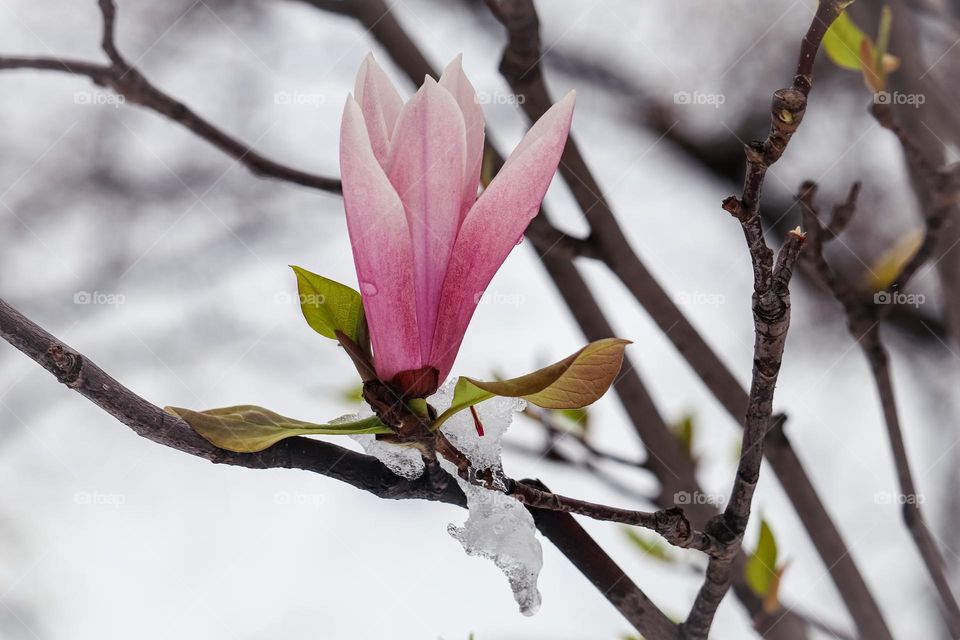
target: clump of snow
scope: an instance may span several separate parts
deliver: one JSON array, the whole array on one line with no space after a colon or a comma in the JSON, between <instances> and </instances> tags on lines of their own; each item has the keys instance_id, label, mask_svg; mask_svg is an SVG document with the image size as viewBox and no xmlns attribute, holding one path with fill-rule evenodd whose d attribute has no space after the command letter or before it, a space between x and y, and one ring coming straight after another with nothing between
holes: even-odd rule
<instances>
[{"instance_id":1,"label":"clump of snow","mask_svg":"<svg viewBox=\"0 0 960 640\"><path fill-rule=\"evenodd\" d=\"M440 457L441 467L456 479L467 498L469 516L463 526L448 524L448 533L462 544L468 555L489 558L507 577L516 601L524 615L533 615L539 608L542 599L536 584L543 563L541 546L536 536L536 528L531 515L518 501L502 493L474 485L459 477L455 465ZM508 398L495 397L475 406L485 431L483 436L478 435L470 410L459 412L445 422L441 429L444 434L470 461L474 470L480 471L492 468L499 473L501 466L501 441L515 413L524 410L525 401ZM371 434L350 436L361 445L367 454L375 457L396 474L408 479L420 477L424 471L424 464L418 450L379 440ZM428 400L441 413L451 405L455 381L450 381Z\"/></svg>"},{"instance_id":2,"label":"clump of snow","mask_svg":"<svg viewBox=\"0 0 960 640\"><path fill-rule=\"evenodd\" d=\"M458 477L454 465L445 460L441 460L441 466L449 473L455 477L467 497L469 515L462 528L450 523L447 531L461 543L468 555L484 557L493 561L506 575L521 612L528 616L536 613L541 603L541 597L536 583L543 563L541 546L535 535L535 526L531 515L518 501L502 493L473 485Z\"/></svg>"},{"instance_id":3,"label":"clump of snow","mask_svg":"<svg viewBox=\"0 0 960 640\"><path fill-rule=\"evenodd\" d=\"M420 453L417 449L399 445L389 442L377 440L375 435L369 434L355 434L350 437L360 444L366 453L376 458L395 474L409 480L415 479L421 476L426 469Z\"/></svg>"},{"instance_id":4,"label":"clump of snow","mask_svg":"<svg viewBox=\"0 0 960 640\"><path fill-rule=\"evenodd\" d=\"M507 576L516 601L524 615L533 615L539 609L541 597L536 583L543 563L541 546L535 534L536 529L531 515L518 501L500 492L473 485L458 476L455 465L441 458L441 467L455 477L467 498L469 515L463 527L448 525L448 532L462 544L467 554L491 559ZM501 440L512 420L514 413L524 408L525 402L507 398L495 397L476 406L484 429L484 436L479 436L469 410L460 412L443 424L442 431L453 444L469 458L475 470L500 469ZM429 401L441 412L449 406L452 399L454 382L450 382L440 389Z\"/></svg>"},{"instance_id":5,"label":"clump of snow","mask_svg":"<svg viewBox=\"0 0 960 640\"><path fill-rule=\"evenodd\" d=\"M499 397L495 397L476 405L485 435L479 435L469 409L460 412L445 422L440 431L471 461L474 470L481 471L492 467L499 468L502 448L501 444L503 436L510 425L515 412L523 411L526 405L525 400ZM442 387L429 401L440 413L449 406L453 397L454 382L451 381Z\"/></svg>"}]
</instances>

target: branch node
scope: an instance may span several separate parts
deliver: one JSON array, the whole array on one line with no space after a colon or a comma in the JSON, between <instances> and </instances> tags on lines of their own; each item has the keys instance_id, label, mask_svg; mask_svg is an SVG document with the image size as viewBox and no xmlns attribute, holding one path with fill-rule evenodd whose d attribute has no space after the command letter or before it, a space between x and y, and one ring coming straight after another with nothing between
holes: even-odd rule
<instances>
[{"instance_id":1,"label":"branch node","mask_svg":"<svg viewBox=\"0 0 960 640\"><path fill-rule=\"evenodd\" d=\"M54 369L54 373L58 381L72 388L78 388L81 382L81 373L83 365L83 358L78 354L68 350L59 344L52 344L47 351L47 356Z\"/></svg>"},{"instance_id":2,"label":"branch node","mask_svg":"<svg viewBox=\"0 0 960 640\"><path fill-rule=\"evenodd\" d=\"M739 198L735 196L729 196L723 200L721 207L736 218L741 219L743 215L743 212L741 202Z\"/></svg>"}]
</instances>

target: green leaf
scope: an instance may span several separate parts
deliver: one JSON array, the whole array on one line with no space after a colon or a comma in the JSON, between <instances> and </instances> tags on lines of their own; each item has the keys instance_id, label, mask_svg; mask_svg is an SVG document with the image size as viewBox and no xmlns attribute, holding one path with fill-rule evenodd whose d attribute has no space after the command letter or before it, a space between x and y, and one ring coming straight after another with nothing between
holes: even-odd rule
<instances>
[{"instance_id":1,"label":"green leaf","mask_svg":"<svg viewBox=\"0 0 960 640\"><path fill-rule=\"evenodd\" d=\"M882 72L883 68L883 58L888 52L891 34L893 16L892 11L888 5L882 6L876 44L874 65L877 70Z\"/></svg>"},{"instance_id":2,"label":"green leaf","mask_svg":"<svg viewBox=\"0 0 960 640\"><path fill-rule=\"evenodd\" d=\"M461 376L458 380L454 390L454 396L450 407L439 416L433 423L433 428L437 429L448 419L453 415L461 411L486 400L493 397L495 395L473 385L469 379Z\"/></svg>"},{"instance_id":3,"label":"green leaf","mask_svg":"<svg viewBox=\"0 0 960 640\"><path fill-rule=\"evenodd\" d=\"M267 409L250 405L241 405L201 411L196 411L175 407L165 407L165 411L184 420L200 435L217 447L235 452L248 453L261 451L286 438L299 435L379 434L392 433L376 416L357 420L341 418L324 424L316 424L285 417Z\"/></svg>"},{"instance_id":4,"label":"green leaf","mask_svg":"<svg viewBox=\"0 0 960 640\"><path fill-rule=\"evenodd\" d=\"M760 533L756 549L749 557L745 566L745 577L749 586L757 595L762 597L767 595L775 585L778 579L777 562L778 553L776 540L766 520L761 520L760 527Z\"/></svg>"},{"instance_id":5,"label":"green leaf","mask_svg":"<svg viewBox=\"0 0 960 640\"><path fill-rule=\"evenodd\" d=\"M625 347L631 341L615 338L609 338L593 342L563 360L529 374L508 380L487 382L470 379L472 384L495 395L507 397L521 397L534 404L549 409L581 408L590 405L602 396L613 382L622 365Z\"/></svg>"},{"instance_id":6,"label":"green leaf","mask_svg":"<svg viewBox=\"0 0 960 640\"><path fill-rule=\"evenodd\" d=\"M923 228L916 228L905 233L889 248L883 252L880 256L869 268L868 286L875 292L885 290L891 286L907 262L914 256L921 246L925 235Z\"/></svg>"},{"instance_id":7,"label":"green leaf","mask_svg":"<svg viewBox=\"0 0 960 640\"><path fill-rule=\"evenodd\" d=\"M363 400L363 384L358 384L342 390L340 396L344 400L352 402L359 402Z\"/></svg>"},{"instance_id":8,"label":"green leaf","mask_svg":"<svg viewBox=\"0 0 960 640\"><path fill-rule=\"evenodd\" d=\"M591 343L565 359L532 373L512 379L486 382L460 376L455 388L454 397L450 408L443 412L434 423L434 429L438 427L451 416L460 411L494 396L519 397L546 409L570 409L581 408L593 403L603 395L613 382L621 367L625 348L630 341L614 338L608 338Z\"/></svg>"},{"instance_id":9,"label":"green leaf","mask_svg":"<svg viewBox=\"0 0 960 640\"><path fill-rule=\"evenodd\" d=\"M684 450L691 459L693 459L693 445L695 429L695 424L693 414L686 414L678 421L670 427L674 435L679 441Z\"/></svg>"},{"instance_id":10,"label":"green leaf","mask_svg":"<svg viewBox=\"0 0 960 640\"><path fill-rule=\"evenodd\" d=\"M836 18L827 31L823 40L823 47L828 56L836 65L849 70L862 70L860 53L862 40L867 37L850 18L845 10Z\"/></svg>"},{"instance_id":11,"label":"green leaf","mask_svg":"<svg viewBox=\"0 0 960 640\"><path fill-rule=\"evenodd\" d=\"M297 278L300 305L303 315L310 327L325 337L337 340L335 332L340 331L363 348L368 346L366 322L360 293L349 287L291 264Z\"/></svg>"},{"instance_id":12,"label":"green leaf","mask_svg":"<svg viewBox=\"0 0 960 640\"><path fill-rule=\"evenodd\" d=\"M658 539L650 538L641 535L629 528L625 528L624 531L628 539L646 555L661 562L670 563L674 563L676 559L671 554L666 544Z\"/></svg>"},{"instance_id":13,"label":"green leaf","mask_svg":"<svg viewBox=\"0 0 960 640\"><path fill-rule=\"evenodd\" d=\"M578 431L582 434L586 434L588 430L590 414L586 408L570 408L557 411L562 416Z\"/></svg>"}]
</instances>

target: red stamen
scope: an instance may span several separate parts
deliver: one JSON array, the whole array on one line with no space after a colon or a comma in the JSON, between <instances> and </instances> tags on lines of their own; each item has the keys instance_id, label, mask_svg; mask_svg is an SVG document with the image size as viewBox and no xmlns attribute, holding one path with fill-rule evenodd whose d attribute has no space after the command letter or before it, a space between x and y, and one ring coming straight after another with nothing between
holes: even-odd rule
<instances>
[{"instance_id":1,"label":"red stamen","mask_svg":"<svg viewBox=\"0 0 960 640\"><path fill-rule=\"evenodd\" d=\"M479 417L477 410L474 406L470 406L470 410L473 418L478 436L483 437L484 435L484 429Z\"/></svg>"}]
</instances>

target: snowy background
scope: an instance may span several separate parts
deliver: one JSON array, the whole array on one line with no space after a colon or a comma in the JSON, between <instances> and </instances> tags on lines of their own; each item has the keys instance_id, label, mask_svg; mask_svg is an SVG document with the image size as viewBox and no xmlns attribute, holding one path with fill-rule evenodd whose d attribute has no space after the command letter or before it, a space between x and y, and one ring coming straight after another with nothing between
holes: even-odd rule
<instances>
[{"instance_id":1,"label":"snowy background","mask_svg":"<svg viewBox=\"0 0 960 640\"><path fill-rule=\"evenodd\" d=\"M467 557L445 528L466 516L459 508L429 503L383 501L313 473L224 468L147 442L77 395L4 343L0 348L0 638L81 639L371 638L477 640L619 638L630 625L545 541L539 615L521 617L502 574L488 561ZM340 350L308 329L296 305L291 263L355 285L340 198L258 178L164 118L115 101L84 79L54 73L2 72L0 81L0 296L153 403L202 408L251 402L300 419L327 419L359 408L346 397L355 375ZM574 132L638 253L746 386L751 365L750 267L740 228L718 204L740 186L706 169L643 117L654 105L667 106L666 124L706 147L762 135L770 92L787 83L815 2L542 0L540 6L547 78L555 96L578 89ZM161 4L119 0L120 49L156 84L265 154L305 170L336 174L339 115L361 59L371 50L408 95L413 90L357 24L290 0L170 0ZM878 504L877 494L897 490L878 405L862 356L850 339L835 306L807 282L796 281L793 320L776 406L789 414L789 434L844 534L897 635L938 628L931 590L893 504ZM824 67L802 129L766 183L769 206L797 224L788 196L804 178L819 179L823 204L836 202L852 179L865 180L861 217L833 258L856 278L894 240L918 224L896 143L863 114L869 98L857 77ZM932 525L944 548L960 552L956 516L958 359L934 332L889 332L907 442ZM515 250L491 285L491 303L480 305L457 362L455 374L523 373L575 351L584 341L526 242ZM739 431L619 282L596 263L583 267L667 419L695 414L704 488L725 496L733 474ZM438 69L459 53L485 104L488 129L504 149L517 143L526 125L496 70L503 32L479 4L462 1L403 0L393 10ZM99 59L99 13L94 0L0 0L2 52ZM843 629L850 627L835 590L778 485L766 467L755 504L773 527L788 568L781 595L802 612ZM661 564L637 552L618 525L583 523L638 584L671 615L684 616L701 582L697 572ZM626 506L649 507L563 465L507 451L504 463L511 477L540 477L559 493ZM596 446L640 457L643 451L612 396L591 409ZM581 233L584 225L565 186L556 180L547 198L560 226ZM716 637L748 638L748 619L735 599L720 607ZM538 446L540 428L520 416L506 440ZM651 477L610 466L640 495L654 490ZM724 96L721 104L676 105L675 93ZM933 274L923 274L919 290L935 292ZM934 302L920 313L937 318Z\"/></svg>"}]
</instances>

